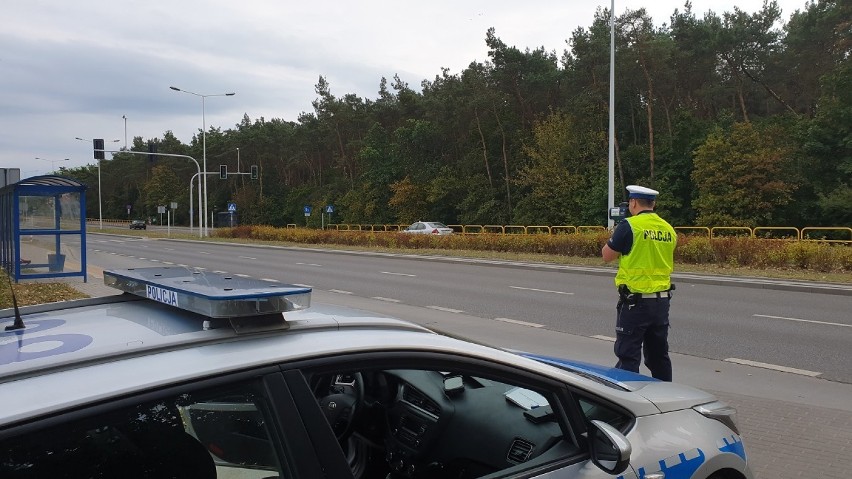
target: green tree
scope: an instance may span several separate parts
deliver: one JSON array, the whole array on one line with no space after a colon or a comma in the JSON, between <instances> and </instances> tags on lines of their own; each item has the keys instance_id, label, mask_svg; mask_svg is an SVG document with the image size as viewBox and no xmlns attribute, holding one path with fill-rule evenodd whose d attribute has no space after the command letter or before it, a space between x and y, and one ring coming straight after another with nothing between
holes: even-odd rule
<instances>
[{"instance_id":1,"label":"green tree","mask_svg":"<svg viewBox=\"0 0 852 479\"><path fill-rule=\"evenodd\" d=\"M737 123L729 130L715 129L695 152L693 178L698 195L693 204L698 213L697 224L707 226L761 226L774 225L776 218L783 215L781 209L790 203L793 193L798 186L790 174L791 152L785 139L786 132L774 127L761 128L749 123Z\"/></svg>"}]
</instances>

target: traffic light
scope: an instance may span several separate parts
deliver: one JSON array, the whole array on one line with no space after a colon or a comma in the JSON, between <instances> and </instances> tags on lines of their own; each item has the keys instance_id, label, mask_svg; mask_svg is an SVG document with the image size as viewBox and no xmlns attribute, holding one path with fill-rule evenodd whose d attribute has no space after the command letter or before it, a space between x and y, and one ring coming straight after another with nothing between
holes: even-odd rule
<instances>
[{"instance_id":1,"label":"traffic light","mask_svg":"<svg viewBox=\"0 0 852 479\"><path fill-rule=\"evenodd\" d=\"M96 160L101 160L105 159L104 152L104 139L93 139L93 144L94 154L93 158Z\"/></svg>"},{"instance_id":2,"label":"traffic light","mask_svg":"<svg viewBox=\"0 0 852 479\"><path fill-rule=\"evenodd\" d=\"M252 165L250 168L250 172L251 172L250 177L253 181L254 180L259 178L259 170L257 165Z\"/></svg>"},{"instance_id":3,"label":"traffic light","mask_svg":"<svg viewBox=\"0 0 852 479\"><path fill-rule=\"evenodd\" d=\"M149 164L154 164L156 160L157 145L153 142L149 142L148 145L148 158Z\"/></svg>"},{"instance_id":4,"label":"traffic light","mask_svg":"<svg viewBox=\"0 0 852 479\"><path fill-rule=\"evenodd\" d=\"M220 179L227 179L228 175L227 169L227 165L220 165L220 174L219 172Z\"/></svg>"}]
</instances>

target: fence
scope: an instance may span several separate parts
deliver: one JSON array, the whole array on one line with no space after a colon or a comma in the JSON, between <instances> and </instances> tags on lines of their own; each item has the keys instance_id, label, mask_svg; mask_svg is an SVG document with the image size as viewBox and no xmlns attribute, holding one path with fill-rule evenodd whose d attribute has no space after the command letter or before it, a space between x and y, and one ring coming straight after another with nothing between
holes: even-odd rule
<instances>
[{"instance_id":1,"label":"fence","mask_svg":"<svg viewBox=\"0 0 852 479\"><path fill-rule=\"evenodd\" d=\"M702 226L675 226L674 229L680 234L705 236L710 239L729 237L750 237L764 239L799 241L817 241L852 245L852 227L806 227L800 228L789 226L760 227L732 226L707 227ZM548 235L580 233L598 231L606 231L605 227L597 225L552 225L470 225L452 224L448 226L458 234L472 235L487 234L512 235L544 234ZM399 232L405 229L408 225L394 224L327 224L326 229L341 231ZM103 224L116 225L126 225L130 220L105 220ZM87 219L87 224L96 223L98 219ZM286 228L296 228L297 224L287 224Z\"/></svg>"}]
</instances>

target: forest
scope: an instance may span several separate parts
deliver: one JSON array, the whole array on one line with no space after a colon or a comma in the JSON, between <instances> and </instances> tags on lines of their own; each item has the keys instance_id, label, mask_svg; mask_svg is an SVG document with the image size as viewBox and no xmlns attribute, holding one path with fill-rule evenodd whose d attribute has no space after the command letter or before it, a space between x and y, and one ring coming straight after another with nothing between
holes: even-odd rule
<instances>
[{"instance_id":1,"label":"forest","mask_svg":"<svg viewBox=\"0 0 852 479\"><path fill-rule=\"evenodd\" d=\"M318 78L312 112L302 112L296 121L244 117L231 128L211 127L205 132L208 169L248 172L256 164L260 175L208 176L210 211L224 211L228 202L236 203L241 224L320 226L320 216L304 217L303 206L334 205L333 223L404 224L420 219L451 224L606 225L609 118L610 11L599 8L590 26L567 32L565 52L507 45L492 27L485 34L489 60L471 63L458 74L445 69L414 88L397 77L377 79L377 96L372 99L335 91L323 75ZM656 210L675 226L852 226L852 5L849 1L814 0L784 19L775 1L766 1L758 12L694 13L689 2L658 27L643 9L626 11L615 20L615 202L624 201L624 185L641 184L661 191ZM191 161L158 154L180 154L202 159L202 130L186 145L166 130L161 138L134 138L130 150L149 154L117 153L102 163L103 218L129 219L125 205L132 205L131 218L156 217L157 206L177 201L176 224L189 224L189 183L197 169ZM59 172L88 184L87 217L98 217L97 165L90 165Z\"/></svg>"}]
</instances>

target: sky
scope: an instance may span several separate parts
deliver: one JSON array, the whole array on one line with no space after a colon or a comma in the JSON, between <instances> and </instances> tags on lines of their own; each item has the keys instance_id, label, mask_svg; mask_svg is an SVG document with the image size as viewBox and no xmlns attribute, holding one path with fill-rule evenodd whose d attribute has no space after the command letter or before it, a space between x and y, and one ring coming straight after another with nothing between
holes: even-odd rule
<instances>
[{"instance_id":1,"label":"sky","mask_svg":"<svg viewBox=\"0 0 852 479\"><path fill-rule=\"evenodd\" d=\"M4 3L0 33L0 168L21 168L21 178L51 173L55 169L93 164L91 138L104 138L108 146L132 145L133 137L162 138L167 130L187 145L203 126L232 130L247 114L253 123L258 118L297 121L300 112L311 112L318 77L325 76L334 97L352 93L366 99L376 100L382 76L391 82L395 74L418 92L422 80L433 80L445 68L457 75L473 61L487 62L486 32L491 26L502 41L521 50L542 47L561 56L574 29L591 26L597 8L610 8L610 0L432 0L428 2L373 0L331 0L309 2L286 0L14 0ZM615 14L645 7L657 26L667 22L675 9L684 10L684 0L615 0ZM693 11L698 17L711 10L719 14L737 7L751 14L762 7L763 0L692 0ZM796 9L804 9L806 0L778 0L785 22ZM211 96L202 101L201 97L169 89L170 85L205 96L234 92L234 96Z\"/></svg>"}]
</instances>

